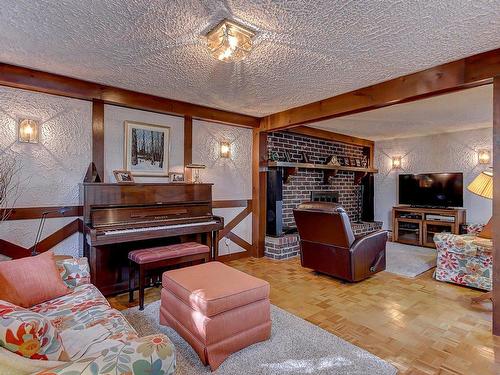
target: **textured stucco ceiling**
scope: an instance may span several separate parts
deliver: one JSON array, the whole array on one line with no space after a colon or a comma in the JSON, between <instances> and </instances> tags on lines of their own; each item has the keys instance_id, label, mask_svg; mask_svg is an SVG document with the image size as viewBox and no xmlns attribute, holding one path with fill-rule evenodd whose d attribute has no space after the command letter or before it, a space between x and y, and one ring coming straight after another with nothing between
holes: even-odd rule
<instances>
[{"instance_id":1,"label":"textured stucco ceiling","mask_svg":"<svg viewBox=\"0 0 500 375\"><path fill-rule=\"evenodd\" d=\"M260 116L311 102L467 56L500 47L500 0L314 0L127 0L0 0L0 61L62 74L139 91L248 114ZM202 35L219 21L226 17L254 27L257 32L254 50L246 60L238 63L224 63L214 60L206 51Z\"/></svg>"},{"instance_id":2,"label":"textured stucco ceiling","mask_svg":"<svg viewBox=\"0 0 500 375\"><path fill-rule=\"evenodd\" d=\"M312 127L377 141L385 139L412 137L466 130L492 127L493 117L493 90L491 84L479 87L408 103L395 105L375 110L329 120L309 125Z\"/></svg>"}]
</instances>

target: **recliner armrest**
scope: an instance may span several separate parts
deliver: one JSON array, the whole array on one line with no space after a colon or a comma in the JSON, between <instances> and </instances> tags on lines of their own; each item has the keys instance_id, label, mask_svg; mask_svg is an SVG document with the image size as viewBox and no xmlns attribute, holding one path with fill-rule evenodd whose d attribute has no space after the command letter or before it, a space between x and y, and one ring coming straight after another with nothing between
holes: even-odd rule
<instances>
[{"instance_id":1,"label":"recliner armrest","mask_svg":"<svg viewBox=\"0 0 500 375\"><path fill-rule=\"evenodd\" d=\"M381 250L385 248L388 236L386 230L377 230L379 231L372 232L365 235L356 239L354 243L351 246L350 251L353 252L362 250L366 246L375 247Z\"/></svg>"}]
</instances>

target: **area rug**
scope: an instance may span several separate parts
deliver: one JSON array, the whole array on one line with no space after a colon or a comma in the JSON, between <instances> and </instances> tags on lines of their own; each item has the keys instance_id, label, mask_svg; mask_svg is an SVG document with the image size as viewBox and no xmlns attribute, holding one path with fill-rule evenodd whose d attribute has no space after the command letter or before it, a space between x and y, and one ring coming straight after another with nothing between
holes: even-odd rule
<instances>
[{"instance_id":1,"label":"area rug","mask_svg":"<svg viewBox=\"0 0 500 375\"><path fill-rule=\"evenodd\" d=\"M437 253L435 249L416 246L412 246L393 242L387 242L386 253L386 272L392 273L408 277L415 277L424 272L436 266Z\"/></svg>"},{"instance_id":2,"label":"area rug","mask_svg":"<svg viewBox=\"0 0 500 375\"><path fill-rule=\"evenodd\" d=\"M272 336L268 341L252 345L230 356L213 374L219 375L226 374L230 375L261 374L271 375L284 374L311 374L374 375L392 375L397 373L397 369L387 362L294 315L287 312L275 306L271 306L272 324ZM146 306L143 311L139 311L137 307L123 311L124 315L141 336L152 334L160 332L166 334L176 346L177 368L176 374L185 375L211 374L209 368L202 365L196 353L173 329L159 325L159 312L160 300Z\"/></svg>"}]
</instances>

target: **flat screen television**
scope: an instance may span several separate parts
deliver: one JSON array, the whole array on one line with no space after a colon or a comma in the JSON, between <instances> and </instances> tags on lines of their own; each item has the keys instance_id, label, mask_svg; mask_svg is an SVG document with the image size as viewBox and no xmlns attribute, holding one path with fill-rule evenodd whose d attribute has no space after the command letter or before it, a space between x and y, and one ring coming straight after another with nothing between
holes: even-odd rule
<instances>
[{"instance_id":1,"label":"flat screen television","mask_svg":"<svg viewBox=\"0 0 500 375\"><path fill-rule=\"evenodd\" d=\"M436 207L463 207L463 173L428 173L426 174L399 174L399 203L415 206Z\"/></svg>"}]
</instances>

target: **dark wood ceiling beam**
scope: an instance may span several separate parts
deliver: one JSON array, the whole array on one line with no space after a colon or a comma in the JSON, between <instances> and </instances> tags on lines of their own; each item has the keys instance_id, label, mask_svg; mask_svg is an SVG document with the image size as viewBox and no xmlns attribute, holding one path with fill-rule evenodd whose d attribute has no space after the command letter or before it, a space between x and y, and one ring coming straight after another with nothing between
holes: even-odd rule
<instances>
[{"instance_id":1,"label":"dark wood ceiling beam","mask_svg":"<svg viewBox=\"0 0 500 375\"><path fill-rule=\"evenodd\" d=\"M221 123L251 128L259 127L259 119L255 117L193 104L119 88L100 84L60 75L2 63L0 63L0 85L67 97L86 100L100 100L108 104L149 111L180 116L188 115L196 119L201 119Z\"/></svg>"},{"instance_id":2,"label":"dark wood ceiling beam","mask_svg":"<svg viewBox=\"0 0 500 375\"><path fill-rule=\"evenodd\" d=\"M500 49L497 49L445 64L370 86L305 105L293 108L267 116L261 123L261 131L281 130L328 119L371 110L396 104L407 102L482 85L492 83L495 76L500 74Z\"/></svg>"},{"instance_id":3,"label":"dark wood ceiling beam","mask_svg":"<svg viewBox=\"0 0 500 375\"><path fill-rule=\"evenodd\" d=\"M326 130L320 129L304 126L300 126L292 128L285 131L292 133L303 135L320 139L343 143L348 144L356 145L366 147L373 147L374 141L366 139L356 137L333 132Z\"/></svg>"}]
</instances>

